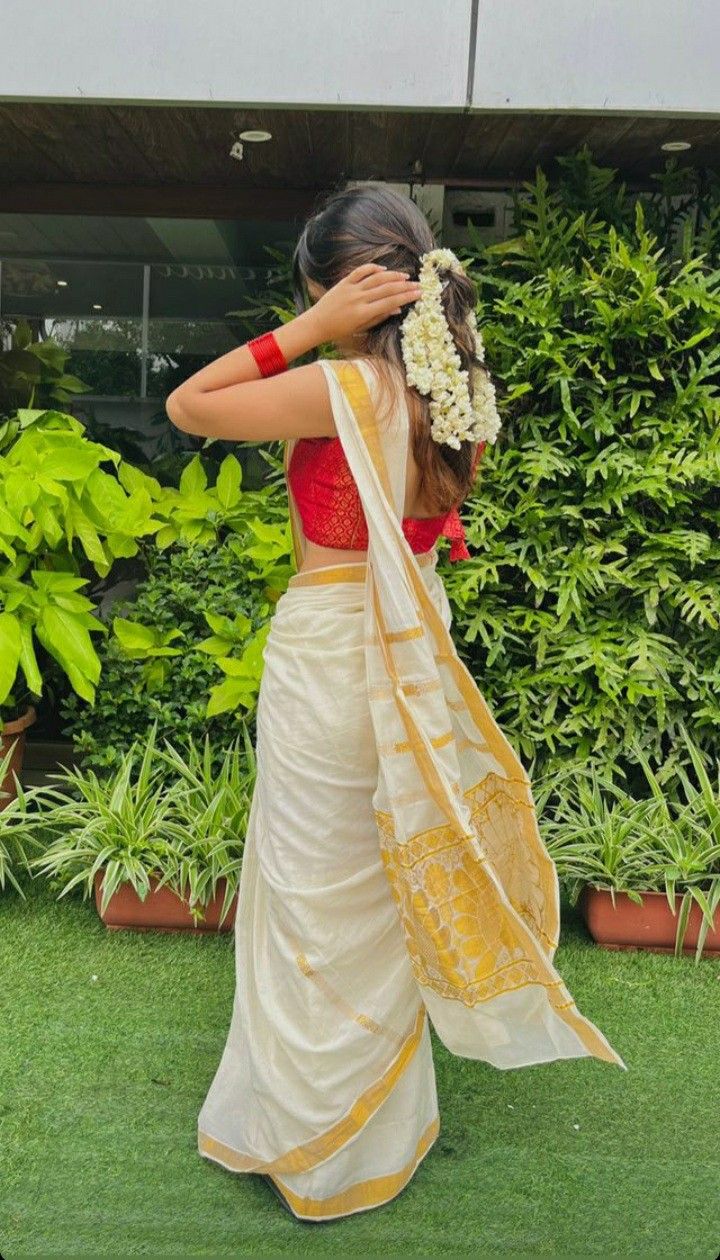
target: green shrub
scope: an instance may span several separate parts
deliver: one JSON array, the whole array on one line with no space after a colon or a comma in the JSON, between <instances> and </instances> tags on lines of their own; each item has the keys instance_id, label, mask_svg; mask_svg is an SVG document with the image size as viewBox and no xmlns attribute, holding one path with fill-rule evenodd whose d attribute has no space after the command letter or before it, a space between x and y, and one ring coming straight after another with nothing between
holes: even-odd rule
<instances>
[{"instance_id":1,"label":"green shrub","mask_svg":"<svg viewBox=\"0 0 720 1260\"><path fill-rule=\"evenodd\" d=\"M716 536L720 510L720 344L720 276L700 257L687 257L692 237L685 233L685 255L674 259L647 229L641 203L583 158L566 165L566 176L552 189L541 171L516 206L517 234L511 241L470 254L470 269L480 289L479 317L491 363L503 387L504 431L481 465L477 485L464 510L473 560L445 572L460 651L508 735L525 758L541 769L576 759L613 763L636 741L657 763L685 722L702 748L716 746L720 719L720 547ZM596 207L577 208L578 184L596 184Z\"/></svg>"},{"instance_id":2,"label":"green shrub","mask_svg":"<svg viewBox=\"0 0 720 1260\"><path fill-rule=\"evenodd\" d=\"M55 410L21 409L0 427L0 712L12 716L43 691L44 664L49 656L59 665L73 690L91 702L101 667L92 634L104 631L86 591L88 571L106 576L118 557L132 557L139 551L139 539L156 531L163 522L153 517L154 504L146 485L150 480L120 460L116 452L88 440L76 418Z\"/></svg>"},{"instance_id":3,"label":"green shrub","mask_svg":"<svg viewBox=\"0 0 720 1260\"><path fill-rule=\"evenodd\" d=\"M216 659L201 646L210 636L208 617L233 619L240 615L249 619L248 637L268 622L278 591L251 576L253 570L237 538L231 537L213 547L176 548L149 554L150 573L139 585L132 600L115 603L112 614L152 630L159 638L176 633L168 645L178 653L164 656L147 653L131 660L116 633L109 635L100 647L102 669L93 707L82 705L71 695L62 706L67 732L87 765L101 770L115 767L135 739L145 737L155 723L159 738L166 738L181 746L186 739L202 740L208 734L218 757L237 735L242 719L253 716L240 709L208 717L208 701L212 688L222 682ZM148 663L161 662L164 668L149 677Z\"/></svg>"}]
</instances>

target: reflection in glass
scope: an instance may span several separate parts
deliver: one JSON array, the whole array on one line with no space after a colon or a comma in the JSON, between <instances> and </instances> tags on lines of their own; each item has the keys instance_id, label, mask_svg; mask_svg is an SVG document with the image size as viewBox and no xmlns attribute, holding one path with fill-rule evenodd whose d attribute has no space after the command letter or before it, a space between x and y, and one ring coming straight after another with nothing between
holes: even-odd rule
<instances>
[{"instance_id":1,"label":"reflection in glass","mask_svg":"<svg viewBox=\"0 0 720 1260\"><path fill-rule=\"evenodd\" d=\"M118 397L137 397L140 391L142 324L143 269L141 265L71 261L6 259L2 269L2 311L5 318L22 317L29 322L35 340L51 338L71 354L66 369L86 382L94 394L108 394Z\"/></svg>"},{"instance_id":2,"label":"reflection in glass","mask_svg":"<svg viewBox=\"0 0 720 1260\"><path fill-rule=\"evenodd\" d=\"M89 388L65 406L85 424L92 437L117 450L134 463L148 467L164 480L176 481L190 451L198 449L200 441L178 432L169 422L163 403L169 393L197 370L278 322L277 310L287 303L282 278L285 265L283 248L266 249L268 224L183 223L179 238L175 220L116 221L120 239L129 239L131 230L154 228L156 238L166 244L209 242L228 251L227 258L197 263L169 259L149 263L71 258L2 257L0 308L5 328L12 328L19 318L28 321L34 340L52 339L70 353L65 371L80 378ZM256 450L242 449L242 460L257 478L262 473ZM229 444L214 444L208 456L222 458ZM113 223L107 219L99 223L105 235ZM41 235L40 215L30 226ZM70 221L59 229L67 234Z\"/></svg>"}]
</instances>

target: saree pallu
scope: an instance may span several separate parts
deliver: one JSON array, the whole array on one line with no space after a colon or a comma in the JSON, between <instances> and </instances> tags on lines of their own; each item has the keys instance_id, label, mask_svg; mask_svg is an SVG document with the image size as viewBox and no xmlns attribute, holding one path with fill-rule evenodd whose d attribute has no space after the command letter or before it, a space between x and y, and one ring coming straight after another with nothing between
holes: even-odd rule
<instances>
[{"instance_id":1,"label":"saree pallu","mask_svg":"<svg viewBox=\"0 0 720 1260\"><path fill-rule=\"evenodd\" d=\"M390 421L381 424L374 368L362 359L323 362L337 430L369 524L367 561L296 573L276 607L266 645L257 716L257 778L249 819L236 920L236 992L230 1031L221 1061L199 1118L199 1152L230 1169L269 1175L297 1217L328 1220L386 1202L401 1190L438 1134L439 1122L427 1016L449 1051L505 1069L586 1055L627 1067L599 1029L581 1014L553 964L559 933L559 887L555 868L540 836L528 777L453 645L449 605L433 552L415 557L402 531L410 420L401 389ZM301 522L289 491L290 515L298 569L306 552ZM293 443L286 443L286 472Z\"/></svg>"}]
</instances>

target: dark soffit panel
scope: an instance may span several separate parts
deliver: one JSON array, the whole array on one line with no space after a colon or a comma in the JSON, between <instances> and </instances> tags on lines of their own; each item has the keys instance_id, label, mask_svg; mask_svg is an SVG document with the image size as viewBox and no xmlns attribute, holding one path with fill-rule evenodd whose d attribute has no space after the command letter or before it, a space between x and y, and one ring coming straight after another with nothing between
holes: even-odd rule
<instances>
[{"instance_id":1,"label":"dark soffit panel","mask_svg":"<svg viewBox=\"0 0 720 1260\"><path fill-rule=\"evenodd\" d=\"M105 189L125 190L125 203L117 211L130 214L139 190L165 190L166 199L196 190L197 200L188 212L201 213L202 193L232 207L235 193L240 215L253 212L252 190L278 190L277 215L287 213L286 193L296 190L298 212L303 213L312 190L327 188L346 179L380 179L403 182L412 178L458 184L514 182L531 177L537 164L548 166L554 158L588 143L597 161L618 168L627 180L641 184L662 167L666 158L660 147L665 140L688 140L693 147L680 156L684 164L720 168L720 120L622 115L420 111L240 109L15 102L0 104L0 209L21 211L23 191L31 200L40 185L66 190L83 185L82 196ZM239 130L264 127L274 136L268 143L245 144L243 162L228 155ZM72 208L52 205L61 212Z\"/></svg>"}]
</instances>

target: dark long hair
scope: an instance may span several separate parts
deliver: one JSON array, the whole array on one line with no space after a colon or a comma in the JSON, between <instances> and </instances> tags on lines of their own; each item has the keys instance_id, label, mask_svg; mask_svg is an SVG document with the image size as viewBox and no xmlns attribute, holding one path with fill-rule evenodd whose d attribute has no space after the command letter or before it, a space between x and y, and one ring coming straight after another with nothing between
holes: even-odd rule
<instances>
[{"instance_id":1,"label":"dark long hair","mask_svg":"<svg viewBox=\"0 0 720 1260\"><path fill-rule=\"evenodd\" d=\"M370 262L382 263L391 269L410 273L410 279L418 279L421 255L437 247L434 236L422 211L410 198L378 185L335 190L305 224L293 254L294 299L298 314L307 308L308 298L305 284L309 279L327 290L357 266ZM407 395L413 453L420 472L419 494L441 514L462 503L472 486L472 463L476 448L473 442L462 442L459 450L432 440L428 399L407 384L401 346L401 324L411 304L405 304L399 314L394 314L365 332L357 356L371 360L391 401L399 372ZM471 395L474 368L483 369L475 354L474 338L466 322L468 312L476 306L476 293L472 281L465 275L450 271L441 274L447 279L442 298L444 312L464 370L468 370Z\"/></svg>"}]
</instances>

